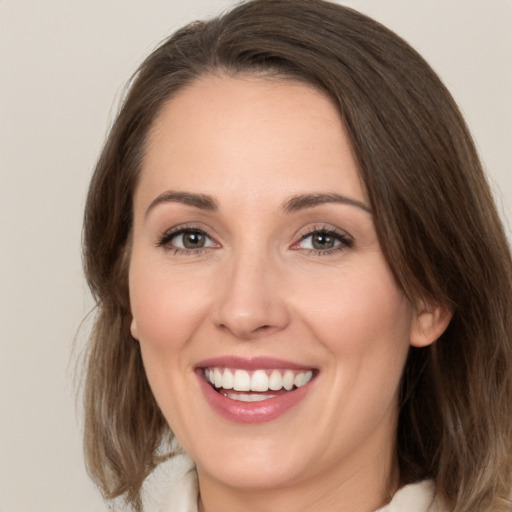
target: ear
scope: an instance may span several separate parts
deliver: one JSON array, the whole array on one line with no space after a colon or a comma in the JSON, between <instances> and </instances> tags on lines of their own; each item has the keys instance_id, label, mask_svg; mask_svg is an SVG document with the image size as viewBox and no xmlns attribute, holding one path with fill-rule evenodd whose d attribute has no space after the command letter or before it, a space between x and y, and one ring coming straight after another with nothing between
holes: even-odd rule
<instances>
[{"instance_id":1,"label":"ear","mask_svg":"<svg viewBox=\"0 0 512 512\"><path fill-rule=\"evenodd\" d=\"M138 336L138 332L137 323L135 319L136 318L132 316L132 318L130 326L130 331L133 338L137 340L139 339Z\"/></svg>"},{"instance_id":2,"label":"ear","mask_svg":"<svg viewBox=\"0 0 512 512\"><path fill-rule=\"evenodd\" d=\"M410 342L411 345L418 348L425 347L432 344L440 337L447 327L453 315L451 310L443 306L420 303L418 307L411 329Z\"/></svg>"}]
</instances>

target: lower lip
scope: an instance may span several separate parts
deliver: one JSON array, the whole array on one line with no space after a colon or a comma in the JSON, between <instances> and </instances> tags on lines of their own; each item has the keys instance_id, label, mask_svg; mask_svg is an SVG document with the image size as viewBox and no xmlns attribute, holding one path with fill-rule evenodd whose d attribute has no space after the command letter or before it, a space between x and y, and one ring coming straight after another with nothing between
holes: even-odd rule
<instances>
[{"instance_id":1,"label":"lower lip","mask_svg":"<svg viewBox=\"0 0 512 512\"><path fill-rule=\"evenodd\" d=\"M268 422L276 419L284 414L300 402L306 395L310 387L311 382L301 387L294 390L266 400L254 402L244 402L231 399L221 394L205 381L201 372L197 372L201 388L209 404L216 413L228 420L236 423L253 424Z\"/></svg>"}]
</instances>

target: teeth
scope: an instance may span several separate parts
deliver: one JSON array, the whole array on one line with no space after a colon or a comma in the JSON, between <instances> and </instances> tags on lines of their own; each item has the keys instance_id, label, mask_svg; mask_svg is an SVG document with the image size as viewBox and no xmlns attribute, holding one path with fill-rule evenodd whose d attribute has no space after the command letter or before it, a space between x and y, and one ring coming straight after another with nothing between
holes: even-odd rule
<instances>
[{"instance_id":1,"label":"teeth","mask_svg":"<svg viewBox=\"0 0 512 512\"><path fill-rule=\"evenodd\" d=\"M237 369L233 370L221 368L208 368L204 370L205 379L218 389L231 390L242 392L246 392L250 391L257 392L277 391L283 389L288 391L293 389L293 387L301 387L308 383L312 378L313 374L311 370L304 372L298 372L291 370L280 371L273 369L269 375L267 370L256 370L251 374L245 370ZM236 395L238 397L232 399L243 400L248 396L255 397L246 401L254 401L275 396L265 395L265 397L258 398L259 395L239 395L235 393L230 393L229 398ZM245 398L238 398L241 396Z\"/></svg>"},{"instance_id":2,"label":"teeth","mask_svg":"<svg viewBox=\"0 0 512 512\"><path fill-rule=\"evenodd\" d=\"M228 398L239 401L248 402L254 402L261 401L273 398L278 395L274 395L268 394L269 395L255 394L245 394L243 393L239 394L231 392L223 392L222 394Z\"/></svg>"},{"instance_id":3,"label":"teeth","mask_svg":"<svg viewBox=\"0 0 512 512\"><path fill-rule=\"evenodd\" d=\"M263 392L267 391L269 388L269 378L266 373L262 370L258 370L253 373L251 379L251 383L250 387L252 391L256 391Z\"/></svg>"},{"instance_id":4,"label":"teeth","mask_svg":"<svg viewBox=\"0 0 512 512\"><path fill-rule=\"evenodd\" d=\"M306 373L300 373L294 376L294 385L297 387L301 387L306 384L309 380L310 379L307 379Z\"/></svg>"},{"instance_id":5,"label":"teeth","mask_svg":"<svg viewBox=\"0 0 512 512\"><path fill-rule=\"evenodd\" d=\"M221 387L227 390L229 389L233 389L234 385L234 376L232 372L228 369L226 369L223 374L222 382L222 386Z\"/></svg>"},{"instance_id":6,"label":"teeth","mask_svg":"<svg viewBox=\"0 0 512 512\"><path fill-rule=\"evenodd\" d=\"M290 390L293 388L294 382L294 374L291 370L287 370L284 375L283 380L283 385L286 390Z\"/></svg>"},{"instance_id":7,"label":"teeth","mask_svg":"<svg viewBox=\"0 0 512 512\"><path fill-rule=\"evenodd\" d=\"M273 370L270 376L269 381L269 389L274 390L280 390L283 386L283 379L281 373L277 370Z\"/></svg>"},{"instance_id":8,"label":"teeth","mask_svg":"<svg viewBox=\"0 0 512 512\"><path fill-rule=\"evenodd\" d=\"M219 388L222 387L223 376L221 372L218 368L215 368L214 371L214 383L215 387Z\"/></svg>"},{"instance_id":9,"label":"teeth","mask_svg":"<svg viewBox=\"0 0 512 512\"><path fill-rule=\"evenodd\" d=\"M251 378L248 372L241 370L236 370L234 376L234 383L233 388L237 391L251 391Z\"/></svg>"}]
</instances>

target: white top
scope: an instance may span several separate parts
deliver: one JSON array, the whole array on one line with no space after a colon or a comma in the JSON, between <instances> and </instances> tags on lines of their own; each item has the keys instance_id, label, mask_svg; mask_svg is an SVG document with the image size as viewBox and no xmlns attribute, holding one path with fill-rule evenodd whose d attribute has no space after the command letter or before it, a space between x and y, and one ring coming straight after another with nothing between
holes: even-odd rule
<instances>
[{"instance_id":1,"label":"white top","mask_svg":"<svg viewBox=\"0 0 512 512\"><path fill-rule=\"evenodd\" d=\"M172 470L166 469L167 476L163 478L167 481L164 486L150 482L149 488L145 489L145 509L154 512L197 512L198 490L197 476L192 461L183 454L172 458ZM390 503L375 512L444 512L442 508L434 497L434 485L432 481L425 481L408 485L400 489L395 495Z\"/></svg>"}]
</instances>

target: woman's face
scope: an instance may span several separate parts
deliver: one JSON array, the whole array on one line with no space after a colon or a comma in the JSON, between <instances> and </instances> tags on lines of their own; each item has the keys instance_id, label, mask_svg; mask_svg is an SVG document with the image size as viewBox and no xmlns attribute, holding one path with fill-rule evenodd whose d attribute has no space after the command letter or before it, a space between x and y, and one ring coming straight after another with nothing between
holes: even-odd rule
<instances>
[{"instance_id":1,"label":"woman's face","mask_svg":"<svg viewBox=\"0 0 512 512\"><path fill-rule=\"evenodd\" d=\"M379 245L371 213L343 125L333 104L316 89L294 82L253 77L206 77L183 89L165 106L151 131L134 203L134 227L129 279L133 336L139 340L149 382L161 409L175 435L197 464L200 481L247 489L279 488L336 477L340 483L360 474L388 471L393 458L399 384L410 341L418 325L415 311L396 284Z\"/></svg>"}]
</instances>

